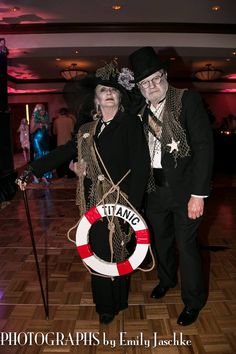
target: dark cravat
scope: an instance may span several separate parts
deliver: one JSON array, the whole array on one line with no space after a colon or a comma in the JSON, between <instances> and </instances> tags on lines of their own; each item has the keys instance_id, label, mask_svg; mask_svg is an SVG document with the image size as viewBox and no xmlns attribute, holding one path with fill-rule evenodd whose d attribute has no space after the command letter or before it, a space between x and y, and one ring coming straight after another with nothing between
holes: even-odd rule
<instances>
[{"instance_id":1,"label":"dark cravat","mask_svg":"<svg viewBox=\"0 0 236 354\"><path fill-rule=\"evenodd\" d=\"M104 121L101 119L98 125L97 130L97 138L99 138L99 137L105 128L109 125L112 120L112 119L108 121Z\"/></svg>"},{"instance_id":2,"label":"dark cravat","mask_svg":"<svg viewBox=\"0 0 236 354\"><path fill-rule=\"evenodd\" d=\"M161 128L163 124L161 120L156 117L150 108L150 104L151 104L150 102L147 108L148 112L148 124L150 132L158 139L160 139L161 135L162 128ZM158 103L159 104L160 104L166 99L166 95L165 97L161 99Z\"/></svg>"},{"instance_id":3,"label":"dark cravat","mask_svg":"<svg viewBox=\"0 0 236 354\"><path fill-rule=\"evenodd\" d=\"M148 124L150 132L157 138L160 139L161 133L162 122L154 115L152 111L148 108Z\"/></svg>"}]
</instances>

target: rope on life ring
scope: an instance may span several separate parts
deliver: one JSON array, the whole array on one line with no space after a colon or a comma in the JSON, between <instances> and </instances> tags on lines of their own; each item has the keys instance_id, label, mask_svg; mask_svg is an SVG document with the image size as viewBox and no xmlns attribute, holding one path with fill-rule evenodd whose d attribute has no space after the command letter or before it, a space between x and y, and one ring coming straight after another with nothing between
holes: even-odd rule
<instances>
[{"instance_id":1,"label":"rope on life ring","mask_svg":"<svg viewBox=\"0 0 236 354\"><path fill-rule=\"evenodd\" d=\"M150 238L149 231L145 222L141 216L137 212L137 211L120 204L102 204L104 205L99 205L92 208L82 216L78 224L76 232L76 242L77 250L81 258L86 265L100 274L113 277L114 276L121 276L130 273L140 265L144 259L148 251L150 244ZM98 220L106 216L113 215L122 219L129 223L135 232L136 242L136 246L134 251L128 259L117 263L104 261L94 254L89 243L89 231L92 225Z\"/></svg>"}]
</instances>

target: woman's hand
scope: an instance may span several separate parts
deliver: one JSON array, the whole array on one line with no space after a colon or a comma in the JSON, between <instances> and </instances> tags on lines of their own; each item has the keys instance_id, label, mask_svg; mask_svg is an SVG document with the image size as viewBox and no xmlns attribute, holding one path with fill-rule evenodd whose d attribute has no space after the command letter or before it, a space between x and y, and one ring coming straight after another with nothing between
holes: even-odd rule
<instances>
[{"instance_id":1,"label":"woman's hand","mask_svg":"<svg viewBox=\"0 0 236 354\"><path fill-rule=\"evenodd\" d=\"M24 170L22 174L17 178L15 182L19 187L22 191L24 191L32 176L32 170L30 166L25 170Z\"/></svg>"},{"instance_id":2,"label":"woman's hand","mask_svg":"<svg viewBox=\"0 0 236 354\"><path fill-rule=\"evenodd\" d=\"M69 166L70 170L72 170L78 177L82 176L86 176L86 172L87 164L84 160L81 160L80 163L71 161L70 165Z\"/></svg>"}]
</instances>

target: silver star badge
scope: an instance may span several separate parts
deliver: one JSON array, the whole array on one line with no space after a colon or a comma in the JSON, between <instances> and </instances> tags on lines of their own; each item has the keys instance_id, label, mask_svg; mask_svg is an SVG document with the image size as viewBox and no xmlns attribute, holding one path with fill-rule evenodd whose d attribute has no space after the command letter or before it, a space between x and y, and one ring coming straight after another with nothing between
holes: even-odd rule
<instances>
[{"instance_id":1,"label":"silver star badge","mask_svg":"<svg viewBox=\"0 0 236 354\"><path fill-rule=\"evenodd\" d=\"M172 137L172 139L171 143L170 143L166 145L170 147L170 152L171 154L174 150L177 151L178 151L178 146L180 142L181 141L175 141Z\"/></svg>"}]
</instances>

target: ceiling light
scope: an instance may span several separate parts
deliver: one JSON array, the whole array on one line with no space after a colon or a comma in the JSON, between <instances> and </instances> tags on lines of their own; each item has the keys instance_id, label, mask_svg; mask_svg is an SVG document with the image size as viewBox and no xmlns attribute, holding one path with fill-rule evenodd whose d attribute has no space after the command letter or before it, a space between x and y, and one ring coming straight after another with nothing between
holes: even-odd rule
<instances>
[{"instance_id":1,"label":"ceiling light","mask_svg":"<svg viewBox=\"0 0 236 354\"><path fill-rule=\"evenodd\" d=\"M20 10L20 8L18 7L12 7L14 8L10 8L10 12L16 12Z\"/></svg>"},{"instance_id":2,"label":"ceiling light","mask_svg":"<svg viewBox=\"0 0 236 354\"><path fill-rule=\"evenodd\" d=\"M221 6L217 5L215 5L211 7L211 10L216 12L221 10Z\"/></svg>"},{"instance_id":3,"label":"ceiling light","mask_svg":"<svg viewBox=\"0 0 236 354\"><path fill-rule=\"evenodd\" d=\"M236 73L232 73L227 75L224 77L227 79L233 80L231 79L235 80L236 78Z\"/></svg>"},{"instance_id":4,"label":"ceiling light","mask_svg":"<svg viewBox=\"0 0 236 354\"><path fill-rule=\"evenodd\" d=\"M236 51L233 51L232 54L235 55L236 55Z\"/></svg>"},{"instance_id":5,"label":"ceiling light","mask_svg":"<svg viewBox=\"0 0 236 354\"><path fill-rule=\"evenodd\" d=\"M121 9L121 5L117 4L114 4L112 7L113 10L115 11L119 11Z\"/></svg>"},{"instance_id":6,"label":"ceiling light","mask_svg":"<svg viewBox=\"0 0 236 354\"><path fill-rule=\"evenodd\" d=\"M60 72L63 78L67 80L72 80L81 79L87 76L88 72L76 66L78 65L74 63L69 66L69 67L65 69Z\"/></svg>"},{"instance_id":7,"label":"ceiling light","mask_svg":"<svg viewBox=\"0 0 236 354\"><path fill-rule=\"evenodd\" d=\"M206 81L210 81L218 79L222 76L223 71L215 68L211 65L213 64L206 64L204 68L196 72L195 73L195 77L199 79L199 80Z\"/></svg>"},{"instance_id":8,"label":"ceiling light","mask_svg":"<svg viewBox=\"0 0 236 354\"><path fill-rule=\"evenodd\" d=\"M61 59L60 58L56 58L56 61L60 61Z\"/></svg>"}]
</instances>

